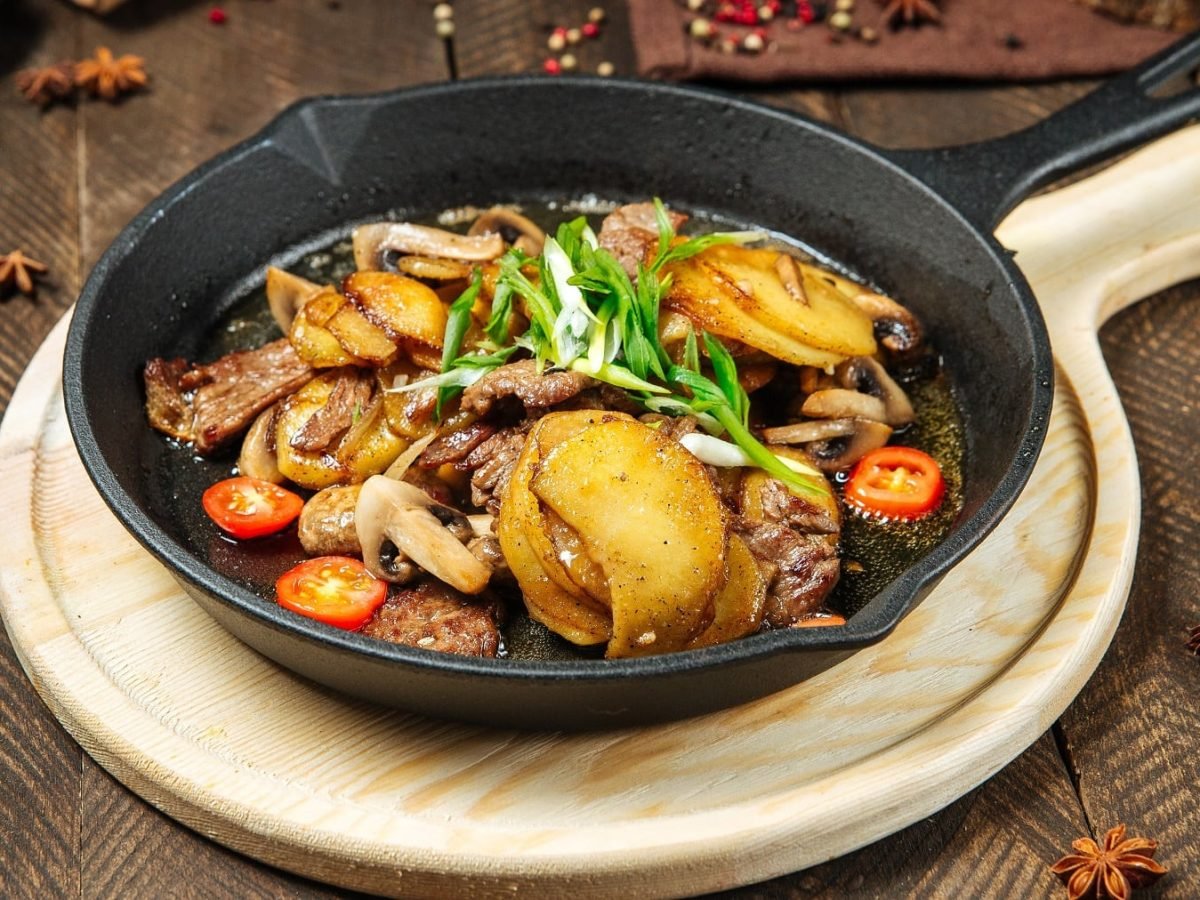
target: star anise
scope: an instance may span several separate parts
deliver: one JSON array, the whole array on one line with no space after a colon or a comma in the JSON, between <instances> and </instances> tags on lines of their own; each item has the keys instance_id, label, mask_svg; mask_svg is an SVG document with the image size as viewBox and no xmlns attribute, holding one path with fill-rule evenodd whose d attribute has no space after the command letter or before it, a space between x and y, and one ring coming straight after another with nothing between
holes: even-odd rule
<instances>
[{"instance_id":1,"label":"star anise","mask_svg":"<svg viewBox=\"0 0 1200 900\"><path fill-rule=\"evenodd\" d=\"M16 73L16 86L28 101L45 106L56 100L70 95L74 89L74 71L72 62L64 61L50 66L26 69Z\"/></svg>"},{"instance_id":2,"label":"star anise","mask_svg":"<svg viewBox=\"0 0 1200 900\"><path fill-rule=\"evenodd\" d=\"M1050 868L1066 885L1069 900L1100 900L1105 897L1114 900L1128 900L1133 889L1150 885L1168 871L1152 858L1157 850L1157 841L1147 838L1125 838L1126 827L1118 824L1104 835L1102 847L1089 837L1074 841L1072 845L1076 853L1065 856Z\"/></svg>"},{"instance_id":3,"label":"star anise","mask_svg":"<svg viewBox=\"0 0 1200 900\"><path fill-rule=\"evenodd\" d=\"M880 0L886 7L883 13L884 19L895 27L901 23L910 25L917 24L924 20L935 22L940 22L941 18L940 12L934 0Z\"/></svg>"},{"instance_id":4,"label":"star anise","mask_svg":"<svg viewBox=\"0 0 1200 900\"><path fill-rule=\"evenodd\" d=\"M1189 651L1196 655L1200 655L1200 624L1192 627L1187 643L1187 647Z\"/></svg>"},{"instance_id":5,"label":"star anise","mask_svg":"<svg viewBox=\"0 0 1200 900\"><path fill-rule=\"evenodd\" d=\"M99 47L93 58L79 62L75 67L75 83L94 95L111 102L115 100L122 94L139 89L147 83L148 77L145 71L143 58L128 54L115 59L108 47Z\"/></svg>"},{"instance_id":6,"label":"star anise","mask_svg":"<svg viewBox=\"0 0 1200 900\"><path fill-rule=\"evenodd\" d=\"M44 274L48 271L48 267L44 264L25 255L19 248L6 255L0 255L0 287L14 285L18 291L27 295L32 295L35 289L34 280L35 275Z\"/></svg>"}]
</instances>

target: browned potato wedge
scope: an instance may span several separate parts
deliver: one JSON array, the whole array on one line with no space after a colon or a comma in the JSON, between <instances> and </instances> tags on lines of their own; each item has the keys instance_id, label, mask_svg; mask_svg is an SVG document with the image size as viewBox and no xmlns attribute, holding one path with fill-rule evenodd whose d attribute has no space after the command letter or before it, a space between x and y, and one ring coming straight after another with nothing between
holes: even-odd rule
<instances>
[{"instance_id":1,"label":"browned potato wedge","mask_svg":"<svg viewBox=\"0 0 1200 900\"><path fill-rule=\"evenodd\" d=\"M698 256L667 268L674 279L663 301L664 308L682 313L700 327L718 336L731 338L765 352L774 357L793 364L830 368L843 360L846 356L811 346L755 318L746 308L748 302L745 295L723 274L710 266Z\"/></svg>"},{"instance_id":2,"label":"browned potato wedge","mask_svg":"<svg viewBox=\"0 0 1200 900\"><path fill-rule=\"evenodd\" d=\"M761 625L766 601L767 582L749 548L739 536L731 533L726 558L727 580L713 600L714 618L710 625L689 642L688 648L704 647L735 640L758 631Z\"/></svg>"},{"instance_id":3,"label":"browned potato wedge","mask_svg":"<svg viewBox=\"0 0 1200 900\"><path fill-rule=\"evenodd\" d=\"M329 368L347 365L367 365L364 361L346 351L335 336L324 325L346 301L330 287L309 301L295 314L289 333L289 341L301 359L316 368Z\"/></svg>"},{"instance_id":4,"label":"browned potato wedge","mask_svg":"<svg viewBox=\"0 0 1200 900\"><path fill-rule=\"evenodd\" d=\"M343 282L343 291L362 312L371 323L387 332L392 339L408 338L431 347L440 348L443 342L447 319L445 306L433 290L419 281L395 273L366 271L350 274Z\"/></svg>"},{"instance_id":5,"label":"browned potato wedge","mask_svg":"<svg viewBox=\"0 0 1200 900\"><path fill-rule=\"evenodd\" d=\"M611 657L643 656L680 650L712 620L712 599L724 581L728 516L702 464L677 443L636 421L616 420L593 424L546 453L529 484L533 493L579 534L582 544L607 576L612 600L613 635L606 654Z\"/></svg>"},{"instance_id":6,"label":"browned potato wedge","mask_svg":"<svg viewBox=\"0 0 1200 900\"><path fill-rule=\"evenodd\" d=\"M752 249L734 245L717 245L696 256L725 280L730 297L752 316L774 330L818 349L846 356L872 355L877 349L871 319L827 281L818 276L821 271L808 265L799 269L803 279L804 300L799 300L787 290L776 266L783 254L773 250Z\"/></svg>"},{"instance_id":7,"label":"browned potato wedge","mask_svg":"<svg viewBox=\"0 0 1200 900\"><path fill-rule=\"evenodd\" d=\"M355 305L347 302L335 313L326 326L346 351L374 366L386 366L397 357L399 351L396 343L392 341L384 330L371 323Z\"/></svg>"}]
</instances>

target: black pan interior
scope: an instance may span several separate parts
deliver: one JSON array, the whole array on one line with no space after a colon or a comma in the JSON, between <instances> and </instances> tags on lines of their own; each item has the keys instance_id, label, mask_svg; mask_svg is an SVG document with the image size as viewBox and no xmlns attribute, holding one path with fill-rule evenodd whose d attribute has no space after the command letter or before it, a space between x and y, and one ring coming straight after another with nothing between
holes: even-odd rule
<instances>
[{"instance_id":1,"label":"black pan interior","mask_svg":"<svg viewBox=\"0 0 1200 900\"><path fill-rule=\"evenodd\" d=\"M647 84L588 80L510 79L440 86L366 98L314 100L292 108L259 136L202 168L150 206L117 240L87 282L69 337L64 382L70 420L89 471L114 511L215 617L258 649L319 681L379 701L457 717L546 727L645 721L692 714L773 691L829 665L887 633L947 569L991 528L1015 498L1040 447L1050 397L1050 355L1037 309L1007 256L928 189L866 146L799 118L708 92ZM633 662L518 663L452 658L375 642L285 614L214 572L172 533L172 523L156 511L148 482L140 371L147 357L195 354L203 337L269 260L286 260L382 213L425 214L453 206L586 195L617 199L659 195L673 203L791 234L903 299L925 320L952 376L968 431L964 509L952 535L842 628L770 633L708 650Z\"/></svg>"}]
</instances>

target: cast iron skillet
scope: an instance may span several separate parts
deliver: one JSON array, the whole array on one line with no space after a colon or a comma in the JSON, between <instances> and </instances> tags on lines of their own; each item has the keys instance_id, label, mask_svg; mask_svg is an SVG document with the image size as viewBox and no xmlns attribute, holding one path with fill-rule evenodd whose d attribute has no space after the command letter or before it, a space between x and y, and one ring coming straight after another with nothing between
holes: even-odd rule
<instances>
[{"instance_id":1,"label":"cast iron skillet","mask_svg":"<svg viewBox=\"0 0 1200 900\"><path fill-rule=\"evenodd\" d=\"M1166 132L1200 112L1200 91L1157 100L1148 95L1200 61L1200 39L1195 36L1039 125L992 143L928 152L885 152L801 117L708 91L657 84L570 78L518 78L451 83L368 97L311 99L289 108L258 135L198 169L151 204L117 239L89 277L75 312L65 355L64 390L69 421L88 472L116 516L218 622L263 654L318 682L363 698L442 717L509 726L566 729L627 725L686 717L747 701L805 679L884 637L1003 516L1024 486L1043 440L1052 397L1052 357L1040 313L1018 269L989 231L1023 195L1056 177ZM702 209L797 236L907 301L925 321L946 361L966 422L965 508L945 542L898 577L842 628L775 631L717 647L641 660L546 662L468 659L374 641L284 612L213 569L152 498L140 373L146 359L160 355L190 355L238 293L261 277L266 262L295 259L300 251L392 209L422 214L453 206L585 195L620 199L658 195L684 208Z\"/></svg>"}]
</instances>

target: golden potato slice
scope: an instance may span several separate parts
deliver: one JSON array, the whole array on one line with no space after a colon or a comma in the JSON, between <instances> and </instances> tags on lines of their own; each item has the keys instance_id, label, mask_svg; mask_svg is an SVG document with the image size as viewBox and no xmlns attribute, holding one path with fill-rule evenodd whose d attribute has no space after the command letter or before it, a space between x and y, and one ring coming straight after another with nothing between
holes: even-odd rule
<instances>
[{"instance_id":1,"label":"golden potato slice","mask_svg":"<svg viewBox=\"0 0 1200 900\"><path fill-rule=\"evenodd\" d=\"M583 545L607 576L612 600L613 634L606 654L611 657L643 656L680 650L712 619L712 598L724 582L728 516L702 464L679 444L636 421L618 420L593 424L546 453L529 484L533 493L577 532Z\"/></svg>"},{"instance_id":2,"label":"golden potato slice","mask_svg":"<svg viewBox=\"0 0 1200 900\"><path fill-rule=\"evenodd\" d=\"M408 338L437 349L442 347L447 321L447 312L444 304L430 287L411 278L395 273L367 271L350 274L343 282L343 291L371 323L382 329L394 340Z\"/></svg>"},{"instance_id":3,"label":"golden potato slice","mask_svg":"<svg viewBox=\"0 0 1200 900\"><path fill-rule=\"evenodd\" d=\"M710 646L735 640L758 631L762 622L768 584L748 546L737 534L730 534L726 560L727 580L713 600L714 618L710 625L688 643L688 649Z\"/></svg>"},{"instance_id":4,"label":"golden potato slice","mask_svg":"<svg viewBox=\"0 0 1200 900\"><path fill-rule=\"evenodd\" d=\"M749 313L745 296L724 274L711 267L701 258L702 254L667 268L672 276L671 286L663 300L664 308L682 313L700 327L716 335L733 339L765 352L771 356L792 364L831 368L846 358L844 355L813 347L767 324Z\"/></svg>"},{"instance_id":5,"label":"golden potato slice","mask_svg":"<svg viewBox=\"0 0 1200 900\"><path fill-rule=\"evenodd\" d=\"M384 411L382 398L376 395L362 412L358 420L347 432L338 445L335 456L346 471L349 481L356 483L383 472L409 446L409 441L397 434L390 428Z\"/></svg>"},{"instance_id":6,"label":"golden potato slice","mask_svg":"<svg viewBox=\"0 0 1200 900\"><path fill-rule=\"evenodd\" d=\"M345 302L344 298L330 287L309 300L295 315L289 333L289 340L299 357L315 368L328 368L349 365L366 365L364 361L346 351L337 339L324 325Z\"/></svg>"},{"instance_id":7,"label":"golden potato slice","mask_svg":"<svg viewBox=\"0 0 1200 900\"><path fill-rule=\"evenodd\" d=\"M750 315L780 333L821 350L846 356L873 355L876 347L871 319L828 282L818 276L822 270L809 266L798 268L802 276L804 299L797 299L786 288L777 266L783 255L777 251L752 249L734 245L717 245L695 257L724 280L729 297Z\"/></svg>"},{"instance_id":8,"label":"golden potato slice","mask_svg":"<svg viewBox=\"0 0 1200 900\"><path fill-rule=\"evenodd\" d=\"M541 418L531 432L509 483L509 488L502 502L501 515L520 520L528 543L548 576L559 588L606 613L610 604L607 580L588 555L572 529L551 511L543 510L537 498L529 489L529 483L547 453L564 441L601 421L632 420L628 415L597 410L555 412Z\"/></svg>"},{"instance_id":9,"label":"golden potato slice","mask_svg":"<svg viewBox=\"0 0 1200 900\"><path fill-rule=\"evenodd\" d=\"M397 345L384 330L371 323L364 315L361 310L351 303L346 303L326 322L326 328L332 333L347 352L374 366L385 366L395 360L399 351Z\"/></svg>"},{"instance_id":10,"label":"golden potato slice","mask_svg":"<svg viewBox=\"0 0 1200 900\"><path fill-rule=\"evenodd\" d=\"M373 401L333 450L303 451L291 446L290 439L301 430L313 413L328 401L338 377L336 372L328 372L317 376L284 402L277 420L275 437L277 464L280 472L284 477L302 487L316 490L336 484L358 483L385 470L409 443L390 429L380 399Z\"/></svg>"},{"instance_id":11,"label":"golden potato slice","mask_svg":"<svg viewBox=\"0 0 1200 900\"><path fill-rule=\"evenodd\" d=\"M611 636L611 621L608 613L591 602L580 592L572 594L547 573L543 554L535 548L530 538L543 535L537 499L529 489L529 482L540 459L539 445L532 432L515 466L501 505L497 526L497 535L506 560L521 589L529 616L557 634L578 645L594 645L608 641ZM539 425L555 416L548 416L539 421Z\"/></svg>"}]
</instances>

